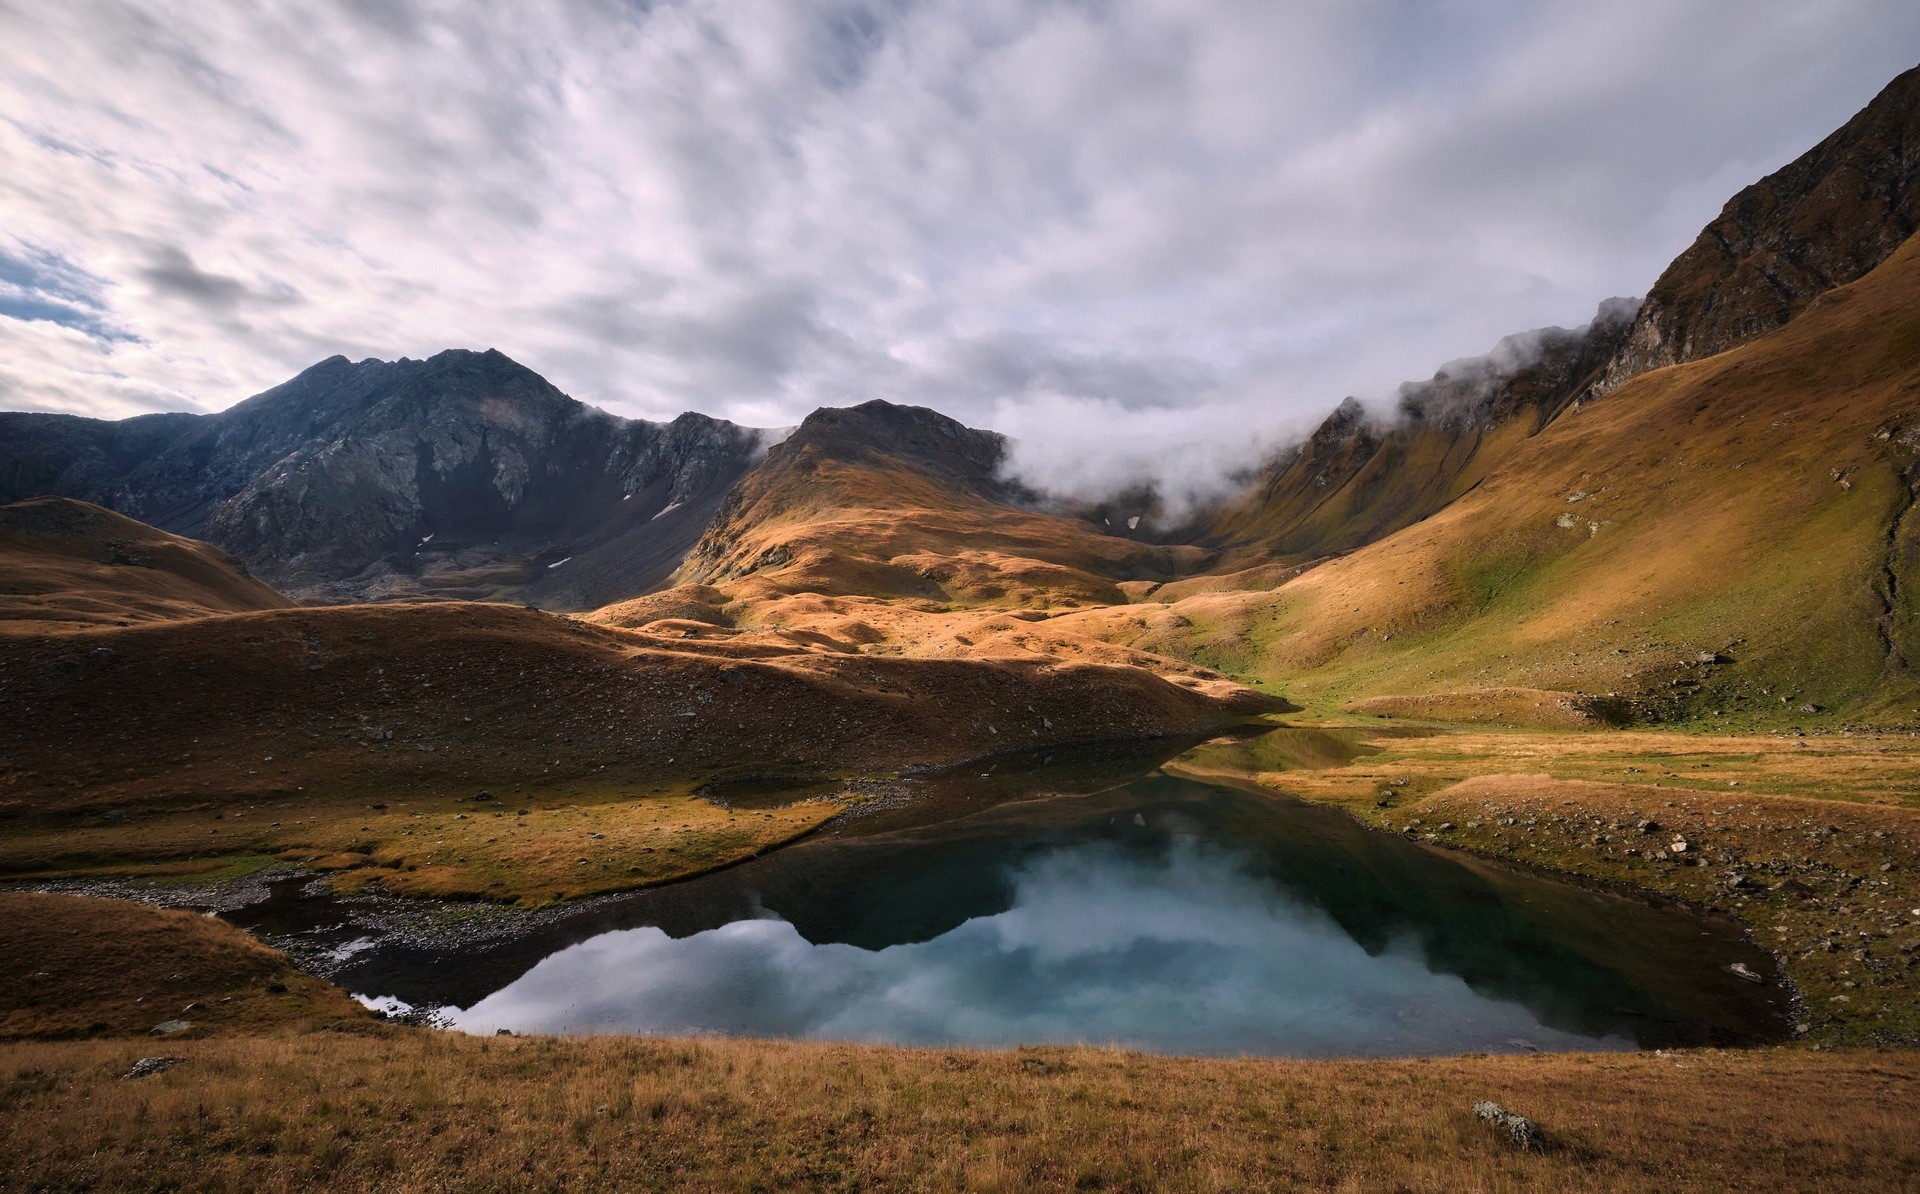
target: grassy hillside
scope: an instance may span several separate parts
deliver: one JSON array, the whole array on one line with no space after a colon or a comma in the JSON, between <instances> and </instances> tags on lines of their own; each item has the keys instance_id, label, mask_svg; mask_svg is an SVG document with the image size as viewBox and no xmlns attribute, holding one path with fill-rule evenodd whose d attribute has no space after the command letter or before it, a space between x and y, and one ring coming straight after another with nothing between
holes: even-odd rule
<instances>
[{"instance_id":1,"label":"grassy hillside","mask_svg":"<svg viewBox=\"0 0 1920 1194\"><path fill-rule=\"evenodd\" d=\"M1060 608L1126 602L1115 582L1148 578L1162 581L1196 570L1208 555L1198 548L1156 546L1102 533L1085 521L1051 515L1033 507L1030 496L998 476L1005 443L995 434L970 429L930 410L872 402L853 408L820 410L739 483L676 579L761 596L807 593L872 596L971 606Z\"/></svg>"},{"instance_id":2,"label":"grassy hillside","mask_svg":"<svg viewBox=\"0 0 1920 1194\"><path fill-rule=\"evenodd\" d=\"M122 1080L132 1060L155 1047L108 1041L0 1046L0 1147L22 1189L185 1188L232 1191L658 1189L1192 1190L1285 1189L1533 1190L1904 1189L1920 1163L1909 1103L1920 1065L1913 1053L1814 1054L1793 1050L1356 1062L1202 1061L1093 1049L1049 1048L992 1053L750 1041L442 1037L420 1032L379 1039L333 1035L168 1044L186 1062L153 1079ZM1538 1120L1552 1144L1540 1153L1521 1153L1469 1113L1486 1098Z\"/></svg>"},{"instance_id":3,"label":"grassy hillside","mask_svg":"<svg viewBox=\"0 0 1920 1194\"><path fill-rule=\"evenodd\" d=\"M818 801L741 817L687 795L711 779L885 774L1041 745L1190 733L1243 719L1275 703L1225 681L1175 683L1138 668L1038 657L961 660L862 656L803 641L717 641L604 627L512 607L465 603L294 609L0 639L0 875L221 865L218 860L276 854L382 881L391 890L541 901L671 879L749 856L816 826L840 806Z\"/></svg>"},{"instance_id":4,"label":"grassy hillside","mask_svg":"<svg viewBox=\"0 0 1920 1194\"><path fill-rule=\"evenodd\" d=\"M321 1029L371 1029L375 1021L342 991L294 967L285 955L222 921L196 913L83 897L0 892L0 1041L160 1035L176 1041Z\"/></svg>"},{"instance_id":5,"label":"grassy hillside","mask_svg":"<svg viewBox=\"0 0 1920 1194\"><path fill-rule=\"evenodd\" d=\"M32 633L53 629L165 621L217 613L289 608L293 603L255 579L223 552L207 544L176 536L82 501L42 497L0 506L0 634Z\"/></svg>"},{"instance_id":6,"label":"grassy hillside","mask_svg":"<svg viewBox=\"0 0 1920 1194\"><path fill-rule=\"evenodd\" d=\"M1730 725L1787 723L1841 715L1887 721L1919 720L1920 696L1907 662L1914 653L1915 530L1909 517L1920 417L1920 242L1910 242L1869 276L1823 297L1781 331L1713 358L1646 374L1603 399L1566 412L1440 513L1267 591L1206 593L1175 602L1067 614L1062 628L1192 660L1330 707L1373 696L1469 692L1496 687L1611 695L1623 717L1700 717Z\"/></svg>"},{"instance_id":7,"label":"grassy hillside","mask_svg":"<svg viewBox=\"0 0 1920 1194\"><path fill-rule=\"evenodd\" d=\"M1198 541L1223 548L1228 561L1219 571L1309 561L1354 550L1427 517L1475 487L1585 391L1622 343L1634 304L1618 299L1602 304L1591 324L1577 330L1546 328L1506 338L1486 356L1450 363L1427 381L1402 385L1394 419L1377 420L1352 398L1341 404L1304 444L1272 461L1253 485L1191 528Z\"/></svg>"}]
</instances>

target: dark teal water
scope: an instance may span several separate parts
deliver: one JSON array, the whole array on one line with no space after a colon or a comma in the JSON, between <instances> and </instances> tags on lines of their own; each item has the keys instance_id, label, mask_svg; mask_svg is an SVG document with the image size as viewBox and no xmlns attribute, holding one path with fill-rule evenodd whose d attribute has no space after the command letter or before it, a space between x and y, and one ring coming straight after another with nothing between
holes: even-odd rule
<instances>
[{"instance_id":1,"label":"dark teal water","mask_svg":"<svg viewBox=\"0 0 1920 1194\"><path fill-rule=\"evenodd\" d=\"M922 781L899 808L842 823L811 839L720 874L607 902L520 934L463 947L366 938L335 978L365 996L439 1008L449 1025L476 1032L723 1034L919 1044L1109 1043L1192 1055L1377 1056L1759 1043L1785 1034L1786 992L1729 974L1732 962L1771 975L1772 962L1727 923L1493 866L1362 827L1343 814L1271 794L1166 774L1150 759L1124 757L1013 766ZM1204 748L1335 761L1352 746L1316 731L1283 731L1295 738Z\"/></svg>"}]
</instances>

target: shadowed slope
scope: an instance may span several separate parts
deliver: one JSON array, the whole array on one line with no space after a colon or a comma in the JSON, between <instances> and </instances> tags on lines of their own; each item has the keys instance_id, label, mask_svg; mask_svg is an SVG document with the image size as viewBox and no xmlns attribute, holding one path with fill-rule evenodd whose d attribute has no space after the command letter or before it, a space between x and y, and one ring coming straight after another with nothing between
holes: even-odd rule
<instances>
[{"instance_id":1,"label":"shadowed slope","mask_svg":"<svg viewBox=\"0 0 1920 1194\"><path fill-rule=\"evenodd\" d=\"M888 774L1032 747L1206 732L1276 707L1276 702L1223 682L1204 692L1139 669L1036 658L977 660L853 656L802 642L718 643L584 625L571 619L497 604L420 604L281 610L40 637L0 637L0 676L10 714L0 724L0 873L138 872L198 858L277 855L377 879L396 892L541 901L653 883L745 858L838 812L817 802L739 821L686 793L710 780ZM532 817L469 819L457 803L482 790L540 805ZM392 801L411 802L411 814L385 815Z\"/></svg>"},{"instance_id":2,"label":"shadowed slope","mask_svg":"<svg viewBox=\"0 0 1920 1194\"><path fill-rule=\"evenodd\" d=\"M164 1022L172 1028L165 1036L172 1047L210 1037L310 1031L320 1028L375 1031L374 1021L344 992L296 968L285 955L223 921L194 912L159 909L126 902L72 896L0 892L0 1040L146 1036Z\"/></svg>"},{"instance_id":3,"label":"shadowed slope","mask_svg":"<svg viewBox=\"0 0 1920 1194\"><path fill-rule=\"evenodd\" d=\"M56 494L93 501L172 531L210 539L301 600L367 600L425 596L531 600L555 608L587 608L643 592L671 574L759 446L758 433L694 413L664 424L622 419L576 401L501 353L453 350L424 361L328 360L218 415L156 415L113 423L62 415L0 414L0 498Z\"/></svg>"},{"instance_id":4,"label":"shadowed slope","mask_svg":"<svg viewBox=\"0 0 1920 1194\"><path fill-rule=\"evenodd\" d=\"M1353 550L1431 515L1479 483L1573 401L1620 345L1635 306L1627 299L1603 303L1591 325L1575 330L1547 328L1507 338L1488 356L1451 363L1426 382L1402 385L1397 416L1391 423L1375 420L1352 398L1344 402L1303 445L1275 459L1249 489L1196 529L1200 541L1228 548L1231 568L1250 568L1269 560L1285 565ZM1270 570L1248 574L1246 587L1261 587L1278 579Z\"/></svg>"},{"instance_id":5,"label":"shadowed slope","mask_svg":"<svg viewBox=\"0 0 1920 1194\"><path fill-rule=\"evenodd\" d=\"M39 632L61 628L189 618L208 614L286 608L292 603L252 577L226 554L204 543L171 535L88 503L58 498L40 498L0 507L0 633Z\"/></svg>"}]
</instances>

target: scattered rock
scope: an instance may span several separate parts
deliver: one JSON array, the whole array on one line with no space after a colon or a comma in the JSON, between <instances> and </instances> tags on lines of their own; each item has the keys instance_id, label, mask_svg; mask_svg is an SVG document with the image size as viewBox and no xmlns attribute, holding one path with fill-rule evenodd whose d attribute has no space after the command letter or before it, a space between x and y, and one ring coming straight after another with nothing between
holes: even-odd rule
<instances>
[{"instance_id":1,"label":"scattered rock","mask_svg":"<svg viewBox=\"0 0 1920 1194\"><path fill-rule=\"evenodd\" d=\"M1735 962L1725 967L1727 972L1745 981L1756 984L1763 984L1767 981L1763 976L1755 972L1741 962Z\"/></svg>"},{"instance_id":2,"label":"scattered rock","mask_svg":"<svg viewBox=\"0 0 1920 1194\"><path fill-rule=\"evenodd\" d=\"M1528 1151L1544 1148L1544 1137L1537 1124L1527 1118L1506 1110L1493 1101L1480 1101L1471 1106L1473 1114L1507 1136L1515 1146Z\"/></svg>"},{"instance_id":3,"label":"scattered rock","mask_svg":"<svg viewBox=\"0 0 1920 1194\"><path fill-rule=\"evenodd\" d=\"M138 1079L158 1074L184 1062L184 1058L165 1056L154 1056L139 1059L134 1063L123 1077L127 1079Z\"/></svg>"},{"instance_id":4,"label":"scattered rock","mask_svg":"<svg viewBox=\"0 0 1920 1194\"><path fill-rule=\"evenodd\" d=\"M151 1035L162 1036L174 1035L190 1029L194 1026L191 1022L177 1019L171 1019L162 1022L150 1030Z\"/></svg>"}]
</instances>

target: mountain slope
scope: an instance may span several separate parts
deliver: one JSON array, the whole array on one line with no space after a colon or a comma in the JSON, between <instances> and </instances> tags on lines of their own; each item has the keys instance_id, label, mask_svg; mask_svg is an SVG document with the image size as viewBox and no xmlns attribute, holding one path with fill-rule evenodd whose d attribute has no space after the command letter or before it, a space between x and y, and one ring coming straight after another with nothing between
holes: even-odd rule
<instances>
[{"instance_id":1,"label":"mountain slope","mask_svg":"<svg viewBox=\"0 0 1920 1194\"><path fill-rule=\"evenodd\" d=\"M575 401L499 352L446 351L426 361L323 361L288 382L218 414L154 416L114 423L50 415L0 415L0 498L50 493L82 498L226 548L286 591L304 599L358 600L419 595L515 598L566 608L587 608L644 591L668 576L759 447L757 433L692 413L665 425L620 419Z\"/></svg>"},{"instance_id":2,"label":"mountain slope","mask_svg":"<svg viewBox=\"0 0 1920 1194\"><path fill-rule=\"evenodd\" d=\"M1323 703L1389 695L1513 689L1613 694L1621 714L1649 718L1723 714L1779 723L1835 711L1906 722L1920 705L1908 660L1915 657L1917 531L1910 516L1920 441L1920 241L1912 240L1862 280L1822 296L1783 329L1710 359L1649 373L1546 426L1473 489L1433 516L1263 593L1214 593L1156 606L1068 615L1063 627L1275 683Z\"/></svg>"},{"instance_id":3,"label":"mountain slope","mask_svg":"<svg viewBox=\"0 0 1920 1194\"><path fill-rule=\"evenodd\" d=\"M1650 292L1629 335L1595 389L1602 394L1651 369L1701 359L1783 326L1822 293L1860 278L1885 260L1920 227L1920 66L1897 77L1856 116L1794 162L1741 191L1664 272Z\"/></svg>"},{"instance_id":4,"label":"mountain slope","mask_svg":"<svg viewBox=\"0 0 1920 1194\"><path fill-rule=\"evenodd\" d=\"M74 627L174 620L213 614L288 608L292 603L252 577L234 561L210 545L168 534L88 503L58 498L42 498L0 506L0 633L35 633Z\"/></svg>"},{"instance_id":5,"label":"mountain slope","mask_svg":"<svg viewBox=\"0 0 1920 1194\"><path fill-rule=\"evenodd\" d=\"M749 580L760 590L782 593L856 594L986 606L1066 606L1126 601L1118 581L1163 580L1197 569L1206 554L1196 548L1153 546L1102 533L1084 521L1043 513L1032 495L998 476L1006 445L996 433L975 430L930 410L873 401L851 408L818 410L737 485L678 575L680 582L712 586Z\"/></svg>"},{"instance_id":6,"label":"mountain slope","mask_svg":"<svg viewBox=\"0 0 1920 1194\"><path fill-rule=\"evenodd\" d=\"M1354 399L1345 400L1305 443L1277 457L1246 490L1195 530L1201 542L1229 549L1240 568L1271 560L1288 563L1347 552L1430 515L1469 490L1572 402L1620 346L1635 309L1630 300L1613 299L1602 305L1592 323L1580 329L1545 328L1506 339L1488 356L1451 363L1426 382L1402 385L1396 419L1376 421Z\"/></svg>"}]
</instances>

